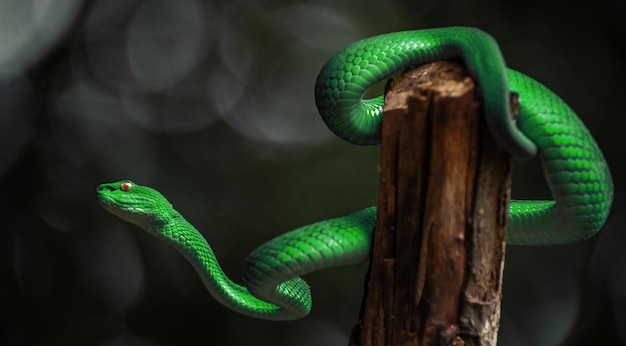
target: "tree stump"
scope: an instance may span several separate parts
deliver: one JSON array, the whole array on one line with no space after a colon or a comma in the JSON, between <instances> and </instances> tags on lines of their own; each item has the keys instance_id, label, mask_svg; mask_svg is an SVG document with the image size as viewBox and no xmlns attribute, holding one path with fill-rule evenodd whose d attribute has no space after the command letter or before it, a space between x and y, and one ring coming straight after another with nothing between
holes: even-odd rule
<instances>
[{"instance_id":1,"label":"tree stump","mask_svg":"<svg viewBox=\"0 0 626 346\"><path fill-rule=\"evenodd\" d=\"M383 118L377 222L373 250L359 324L353 328L350 345L384 346L403 345L495 345L499 323L507 214L507 207L510 196L511 163L509 155L495 143L486 125L482 110L480 92L462 65L455 61L441 61L421 66L405 73L386 95Z\"/></svg>"}]
</instances>

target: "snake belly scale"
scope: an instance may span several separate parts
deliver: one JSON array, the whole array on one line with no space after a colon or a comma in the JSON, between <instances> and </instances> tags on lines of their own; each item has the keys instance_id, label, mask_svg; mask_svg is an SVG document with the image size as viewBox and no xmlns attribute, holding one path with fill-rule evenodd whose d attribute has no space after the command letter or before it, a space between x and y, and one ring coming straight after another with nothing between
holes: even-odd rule
<instances>
[{"instance_id":1,"label":"snake belly scale","mask_svg":"<svg viewBox=\"0 0 626 346\"><path fill-rule=\"evenodd\" d=\"M593 137L569 106L544 86L519 72L507 68L495 40L484 32L474 28L452 27L385 34L356 42L329 60L319 74L315 89L316 104L325 123L339 137L356 144L377 144L380 140L380 126L382 115L382 97L365 100L364 93L374 84L407 67L442 59L461 58L480 87L488 126L500 145L517 157L539 156L554 200L540 201L512 200L509 206L507 244L530 245L562 244L582 241L597 233L608 217L613 195L613 184L607 164ZM231 309L249 316L273 320L290 320L304 317L309 313L312 303L309 287L300 277L310 272L330 267L363 263L369 258L372 234L376 220L376 207L369 207L347 216L323 221L302 227L274 238L253 251L245 260L242 286L230 280L220 267L213 251L201 233L182 217L164 196L154 189L125 180L101 185L96 188L100 204L108 211L158 237L174 247L190 261L213 298ZM509 109L510 92L519 93L520 110L516 124L512 119Z\"/></svg>"}]
</instances>

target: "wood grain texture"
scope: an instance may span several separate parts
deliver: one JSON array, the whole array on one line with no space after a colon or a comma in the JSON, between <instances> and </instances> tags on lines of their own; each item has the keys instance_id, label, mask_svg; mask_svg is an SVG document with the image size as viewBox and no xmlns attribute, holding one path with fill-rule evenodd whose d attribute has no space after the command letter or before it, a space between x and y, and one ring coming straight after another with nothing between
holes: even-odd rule
<instances>
[{"instance_id":1,"label":"wood grain texture","mask_svg":"<svg viewBox=\"0 0 626 346\"><path fill-rule=\"evenodd\" d=\"M378 214L372 257L361 314L361 321L353 330L350 345L495 345L498 330L504 259L507 206L510 194L510 180L511 164L509 156L495 144L485 124L480 101L480 92L461 64L455 62L442 61L421 66L404 74L399 82L392 86L386 96L382 129Z\"/></svg>"}]
</instances>

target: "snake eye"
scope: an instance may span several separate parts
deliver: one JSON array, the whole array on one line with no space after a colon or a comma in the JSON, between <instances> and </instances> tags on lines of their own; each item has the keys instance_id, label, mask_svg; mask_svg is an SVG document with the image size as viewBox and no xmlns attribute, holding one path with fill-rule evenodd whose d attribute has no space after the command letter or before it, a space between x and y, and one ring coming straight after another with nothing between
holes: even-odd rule
<instances>
[{"instance_id":1,"label":"snake eye","mask_svg":"<svg viewBox=\"0 0 626 346\"><path fill-rule=\"evenodd\" d=\"M127 192L131 190L133 186L133 184L132 183L128 181L125 181L120 184L120 190Z\"/></svg>"}]
</instances>

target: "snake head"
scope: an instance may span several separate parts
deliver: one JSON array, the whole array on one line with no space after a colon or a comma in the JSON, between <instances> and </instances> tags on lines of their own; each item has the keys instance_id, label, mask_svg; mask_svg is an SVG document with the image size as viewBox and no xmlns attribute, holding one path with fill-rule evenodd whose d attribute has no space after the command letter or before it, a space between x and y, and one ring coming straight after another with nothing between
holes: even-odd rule
<instances>
[{"instance_id":1,"label":"snake head","mask_svg":"<svg viewBox=\"0 0 626 346\"><path fill-rule=\"evenodd\" d=\"M135 184L129 180L102 184L96 188L99 202L104 209L126 221L134 224L138 226L143 227L163 219L167 215L174 211L172 206L162 194L152 188Z\"/></svg>"}]
</instances>

